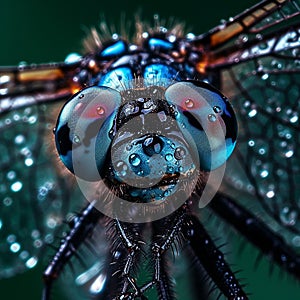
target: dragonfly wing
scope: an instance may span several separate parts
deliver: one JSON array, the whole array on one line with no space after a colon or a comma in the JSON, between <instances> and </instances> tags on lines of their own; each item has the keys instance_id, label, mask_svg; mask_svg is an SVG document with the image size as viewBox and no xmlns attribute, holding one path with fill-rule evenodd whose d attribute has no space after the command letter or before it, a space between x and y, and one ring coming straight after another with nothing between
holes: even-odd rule
<instances>
[{"instance_id":1,"label":"dragonfly wing","mask_svg":"<svg viewBox=\"0 0 300 300\"><path fill-rule=\"evenodd\" d=\"M30 268L34 267L41 257L47 243L51 243L56 235L58 228L66 218L71 206L77 207L73 191L72 176L61 171L60 164L54 145L53 130L59 110L68 95L72 93L71 79L77 66L57 65L50 64L26 68L1 68L0 73L0 134L1 138L0 149L1 153L0 160L0 229L0 262L1 268L0 277L9 277Z\"/></svg>"},{"instance_id":2,"label":"dragonfly wing","mask_svg":"<svg viewBox=\"0 0 300 300\"><path fill-rule=\"evenodd\" d=\"M263 1L256 6L224 24L222 29L217 27L204 36L199 37L195 45L202 45L203 61L198 65L209 75L218 77L219 88L230 98L238 117L239 129L238 146L233 156L228 163L227 175L225 179L228 191L239 199L250 199L252 207L258 203L263 210L261 214L263 219L276 230L282 230L291 246L300 247L299 233L300 229L300 124L299 118L300 108L300 91L299 87L300 73L300 1Z\"/></svg>"}]
</instances>

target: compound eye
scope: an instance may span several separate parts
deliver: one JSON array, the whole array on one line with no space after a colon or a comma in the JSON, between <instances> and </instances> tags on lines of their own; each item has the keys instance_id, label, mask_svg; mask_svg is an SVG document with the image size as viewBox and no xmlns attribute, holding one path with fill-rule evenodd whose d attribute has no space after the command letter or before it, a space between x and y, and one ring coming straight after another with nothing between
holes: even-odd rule
<instances>
[{"instance_id":1,"label":"compound eye","mask_svg":"<svg viewBox=\"0 0 300 300\"><path fill-rule=\"evenodd\" d=\"M184 135L188 140L188 135L184 133L188 131L193 138L196 145L200 161L200 168L205 171L213 170L224 164L233 151L236 142L237 134L237 123L233 109L226 97L207 83L192 80L178 82L170 86L166 89L165 96L170 105L173 105L177 111L176 118Z\"/></svg>"},{"instance_id":2,"label":"compound eye","mask_svg":"<svg viewBox=\"0 0 300 300\"><path fill-rule=\"evenodd\" d=\"M57 150L62 161L69 170L77 176L83 179L91 181L96 181L100 179L98 168L102 170L110 144L109 132L112 126L115 117L121 102L121 96L119 92L111 88L99 86L85 88L73 96L63 107L58 118L55 131L55 139ZM99 134L100 138L96 139Z\"/></svg>"}]
</instances>

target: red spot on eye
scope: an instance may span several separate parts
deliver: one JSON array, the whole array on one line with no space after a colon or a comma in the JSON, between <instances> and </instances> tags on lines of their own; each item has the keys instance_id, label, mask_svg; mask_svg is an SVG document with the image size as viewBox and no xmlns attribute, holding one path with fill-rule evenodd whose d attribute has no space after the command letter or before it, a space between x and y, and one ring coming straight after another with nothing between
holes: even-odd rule
<instances>
[{"instance_id":1,"label":"red spot on eye","mask_svg":"<svg viewBox=\"0 0 300 300\"><path fill-rule=\"evenodd\" d=\"M104 118L106 115L106 108L103 106L96 103L94 104L90 104L86 107L83 103L78 103L75 107L74 112L80 117L82 117L88 119L95 119Z\"/></svg>"}]
</instances>

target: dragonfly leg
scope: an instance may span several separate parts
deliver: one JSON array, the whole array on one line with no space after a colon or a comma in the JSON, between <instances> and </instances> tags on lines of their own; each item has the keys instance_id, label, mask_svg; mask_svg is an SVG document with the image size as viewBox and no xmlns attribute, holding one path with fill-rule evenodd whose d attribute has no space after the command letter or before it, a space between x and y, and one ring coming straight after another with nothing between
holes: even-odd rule
<instances>
[{"instance_id":1,"label":"dragonfly leg","mask_svg":"<svg viewBox=\"0 0 300 300\"><path fill-rule=\"evenodd\" d=\"M125 248L127 254L123 255L123 261L117 261L118 268L112 276L115 276L119 274L119 286L122 286L120 291L117 292L118 296L113 299L135 299L135 297L139 297L142 299L144 299L143 295L141 294L140 289L131 273L133 272L134 267L137 262L139 256L142 252L141 246L145 243L140 239L140 233L142 232L144 225L142 224L133 224L120 222L117 218L114 221L115 225L116 233L120 242L119 247L123 250L123 254Z\"/></svg>"},{"instance_id":2,"label":"dragonfly leg","mask_svg":"<svg viewBox=\"0 0 300 300\"><path fill-rule=\"evenodd\" d=\"M44 300L50 299L50 293L54 280L58 278L65 265L69 262L70 258L75 254L79 246L84 242L87 237L91 235L94 227L99 220L103 215L95 208L93 203L90 203L74 220L72 228L68 234L61 242L61 244L58 250L44 272L43 276L44 282L44 288L42 298Z\"/></svg>"},{"instance_id":3,"label":"dragonfly leg","mask_svg":"<svg viewBox=\"0 0 300 300\"><path fill-rule=\"evenodd\" d=\"M296 254L291 247L289 247L282 237L273 231L255 215L244 208L228 196L221 194L217 194L209 206L221 217L230 224L260 250L287 271L300 279L300 256Z\"/></svg>"},{"instance_id":4,"label":"dragonfly leg","mask_svg":"<svg viewBox=\"0 0 300 300\"><path fill-rule=\"evenodd\" d=\"M141 293L143 293L154 286L156 286L160 300L168 300L175 299L174 295L171 281L168 270L168 262L166 252L177 243L181 238L180 234L182 226L184 221L185 215L185 209L181 209L170 216L165 218L158 221L153 222L152 227L153 231L152 234L152 238L151 249L153 257L154 263L154 272L152 281L147 283L141 287Z\"/></svg>"},{"instance_id":5,"label":"dragonfly leg","mask_svg":"<svg viewBox=\"0 0 300 300\"><path fill-rule=\"evenodd\" d=\"M223 254L214 243L200 222L198 218L193 215L187 215L183 228L183 234L189 242L191 248L207 273L219 289L228 299L235 300L244 300L249 299L247 295L233 273L225 259Z\"/></svg>"}]
</instances>

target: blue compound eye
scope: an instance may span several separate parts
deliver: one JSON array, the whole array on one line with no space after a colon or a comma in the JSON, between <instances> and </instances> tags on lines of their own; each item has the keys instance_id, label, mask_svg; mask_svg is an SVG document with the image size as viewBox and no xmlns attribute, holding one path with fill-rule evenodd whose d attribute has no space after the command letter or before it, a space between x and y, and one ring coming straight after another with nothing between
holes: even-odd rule
<instances>
[{"instance_id":1,"label":"blue compound eye","mask_svg":"<svg viewBox=\"0 0 300 300\"><path fill-rule=\"evenodd\" d=\"M207 171L213 170L224 164L233 151L236 142L237 134L237 123L234 112L228 100L220 92L204 82L192 81L182 81L169 86L165 92L165 96L168 102L177 110L176 118L184 134L188 140L192 136L196 144L199 156L201 169ZM191 133L188 136L187 132Z\"/></svg>"},{"instance_id":2,"label":"blue compound eye","mask_svg":"<svg viewBox=\"0 0 300 300\"><path fill-rule=\"evenodd\" d=\"M99 180L99 176L98 169L102 169L110 144L109 132L116 114L121 103L121 96L118 91L107 87L88 87L73 96L63 107L58 118L55 133L55 139L57 150L62 161L69 170L84 180L95 181ZM96 145L96 141L100 144L98 148ZM96 137L101 135L101 139Z\"/></svg>"}]
</instances>

